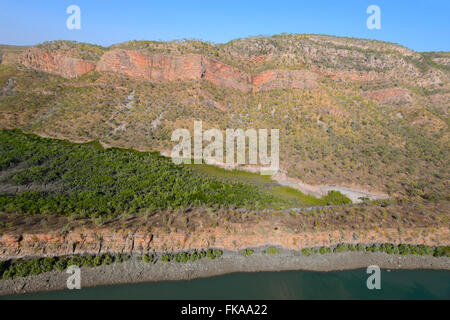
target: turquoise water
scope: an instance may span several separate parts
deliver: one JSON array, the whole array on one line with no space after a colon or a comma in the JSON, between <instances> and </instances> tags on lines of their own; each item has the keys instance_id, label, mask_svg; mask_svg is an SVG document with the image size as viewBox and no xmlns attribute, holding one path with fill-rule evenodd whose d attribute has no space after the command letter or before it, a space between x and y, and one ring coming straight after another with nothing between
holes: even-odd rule
<instances>
[{"instance_id":1,"label":"turquoise water","mask_svg":"<svg viewBox=\"0 0 450 320\"><path fill-rule=\"evenodd\" d=\"M6 298L21 299L450 299L450 271L420 270L393 270L389 272L382 270L381 277L381 290L368 290L366 286L367 275L365 270L338 271L327 273L299 271L281 272L247 273L238 273L215 277L185 281L146 283L96 287L70 291L47 292L17 296Z\"/></svg>"}]
</instances>

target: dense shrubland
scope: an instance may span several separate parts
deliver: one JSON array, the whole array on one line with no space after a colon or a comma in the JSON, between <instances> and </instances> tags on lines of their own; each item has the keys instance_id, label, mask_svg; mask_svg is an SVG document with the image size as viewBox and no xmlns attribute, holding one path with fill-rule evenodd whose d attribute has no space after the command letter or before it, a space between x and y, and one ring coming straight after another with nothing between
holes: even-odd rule
<instances>
[{"instance_id":1,"label":"dense shrubland","mask_svg":"<svg viewBox=\"0 0 450 320\"><path fill-rule=\"evenodd\" d=\"M6 261L0 261L0 272L1 278L5 280L20 277L25 277L31 275L38 275L38 274L55 270L59 271L63 271L72 265L81 267L83 266L91 268L92 267L97 267L103 265L109 265L113 263L118 263L128 261L131 256L127 254L110 254L106 253L101 255L88 255L84 256L80 255L67 256L24 259L17 259Z\"/></svg>"},{"instance_id":2,"label":"dense shrubland","mask_svg":"<svg viewBox=\"0 0 450 320\"><path fill-rule=\"evenodd\" d=\"M70 266L86 267L90 268L128 261L132 256L122 253L112 254L106 253L99 255L78 255L54 257L23 259L17 259L5 261L0 261L0 278L5 280L39 274L55 270L60 271L64 271ZM161 254L162 255L152 254L145 254L136 256L136 260L154 264L158 261L166 263L170 262L179 263L195 262L195 261L206 258L213 260L222 256L223 252L218 249L209 249L197 251Z\"/></svg>"},{"instance_id":3,"label":"dense shrubland","mask_svg":"<svg viewBox=\"0 0 450 320\"><path fill-rule=\"evenodd\" d=\"M88 144L71 144L63 141L40 138L32 135L26 135L16 131L0 131L0 168L4 171L11 170L11 173L5 175L2 182L21 186L34 185L37 190L25 191L16 195L0 195L0 211L36 214L41 213L70 214L113 216L124 212L137 213L141 210L163 208L197 206L203 205L242 206L268 205L278 201L273 196L264 193L251 184L221 182L193 172L189 168L175 165L168 159L153 153L142 153L117 149L104 149L94 143ZM40 191L40 186L53 185L53 191ZM22 169L16 168L21 163Z\"/></svg>"},{"instance_id":4,"label":"dense shrubland","mask_svg":"<svg viewBox=\"0 0 450 320\"><path fill-rule=\"evenodd\" d=\"M58 140L46 139L14 131L0 131L0 167L3 172L0 184L22 187L24 191L14 194L0 193L0 211L33 214L52 214L113 217L123 213L147 213L155 209L197 206L248 207L288 206L296 203L286 198L273 195L254 184L236 181L223 181L207 175L198 173L187 166L175 166L171 160L154 153L146 153L117 149L104 149L96 143L74 144ZM327 196L317 200L317 204L340 204L347 203L347 198L338 193L331 193Z\"/></svg>"},{"instance_id":5,"label":"dense shrubland","mask_svg":"<svg viewBox=\"0 0 450 320\"><path fill-rule=\"evenodd\" d=\"M371 245L357 244L339 244L334 247L306 248L301 251L302 255L309 256L316 254L342 253L345 252L365 252L370 253L381 252L389 254L406 255L427 255L437 257L450 257L450 247L446 246L441 247L437 246L418 245L402 244L398 245L394 244L385 243L383 244L375 244Z\"/></svg>"}]
</instances>

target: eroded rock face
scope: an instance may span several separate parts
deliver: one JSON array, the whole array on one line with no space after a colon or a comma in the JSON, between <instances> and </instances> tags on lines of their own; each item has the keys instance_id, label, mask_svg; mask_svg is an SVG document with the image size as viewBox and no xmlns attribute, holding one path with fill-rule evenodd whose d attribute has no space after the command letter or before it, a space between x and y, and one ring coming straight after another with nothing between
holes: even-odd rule
<instances>
[{"instance_id":1,"label":"eroded rock face","mask_svg":"<svg viewBox=\"0 0 450 320\"><path fill-rule=\"evenodd\" d=\"M234 68L215 60L207 58L202 58L203 74L203 78L209 81L218 86L230 87L236 89L247 92L251 90L250 81L250 77L246 74Z\"/></svg>"},{"instance_id":2,"label":"eroded rock face","mask_svg":"<svg viewBox=\"0 0 450 320\"><path fill-rule=\"evenodd\" d=\"M60 54L48 51L42 50L38 48L33 48L28 50L17 58L17 62L25 66L42 71L63 76L69 78L73 78L81 75L95 69L95 62L84 60L65 56Z\"/></svg>"},{"instance_id":3,"label":"eroded rock face","mask_svg":"<svg viewBox=\"0 0 450 320\"><path fill-rule=\"evenodd\" d=\"M74 230L63 236L60 232L46 233L26 233L19 237L12 234L4 234L0 236L0 258L5 260L18 257L42 255L95 254L114 252L141 253L154 251L159 252L173 252L214 247L235 251L253 247L268 245L278 245L287 249L298 250L306 248L335 245L339 243L349 243L353 244L362 243L370 244L374 243L413 244L419 243L432 246L449 245L449 233L447 228L434 229L432 234L429 228L417 228L403 229L401 234L397 228L387 228L375 230L367 230L361 234L359 239L355 240L353 231L344 231L334 230L326 231L290 233L280 230L274 230L270 223L266 223L257 227L265 231L263 235L256 233L254 228L237 225L234 234L221 227L200 229L194 234L184 231L168 232L162 229L154 228L151 233L140 230L135 231L127 230L113 231L106 228L100 229Z\"/></svg>"},{"instance_id":4,"label":"eroded rock face","mask_svg":"<svg viewBox=\"0 0 450 320\"><path fill-rule=\"evenodd\" d=\"M124 74L132 78L147 80L191 80L200 79L202 75L201 60L201 56L197 55L172 56L162 55L148 55L139 52L128 50L112 50L104 54L98 63L96 69L98 71L110 71Z\"/></svg>"},{"instance_id":5,"label":"eroded rock face","mask_svg":"<svg viewBox=\"0 0 450 320\"><path fill-rule=\"evenodd\" d=\"M249 77L238 70L215 60L203 57L197 54L181 55L152 55L129 50L122 50L118 49L107 52L102 57L97 66L97 71L111 71L127 75L132 78L147 80L164 80L168 81L179 80L197 80L204 79L209 81L218 86L230 87L244 91L249 91Z\"/></svg>"},{"instance_id":6,"label":"eroded rock face","mask_svg":"<svg viewBox=\"0 0 450 320\"><path fill-rule=\"evenodd\" d=\"M309 89L317 87L317 75L307 70L271 70L265 71L253 77L235 68L213 59L194 54L186 55L151 55L134 51L117 49L108 52L103 55L97 66L97 71L111 71L121 73L136 79L153 80L197 80L204 79L218 86L232 88L245 92L253 90L258 91L262 91L287 88L300 89Z\"/></svg>"},{"instance_id":7,"label":"eroded rock face","mask_svg":"<svg viewBox=\"0 0 450 320\"><path fill-rule=\"evenodd\" d=\"M268 70L254 76L248 74L221 62L198 54L176 55L149 54L142 52L130 50L116 49L107 52L103 55L98 63L91 61L68 57L61 54L36 48L32 48L20 55L8 59L7 63L15 62L30 68L70 78L76 77L93 70L114 72L122 74L134 79L152 81L199 80L203 79L209 81L217 86L236 89L244 92L273 90L278 89L311 89L317 87L317 74L306 70Z\"/></svg>"}]
</instances>

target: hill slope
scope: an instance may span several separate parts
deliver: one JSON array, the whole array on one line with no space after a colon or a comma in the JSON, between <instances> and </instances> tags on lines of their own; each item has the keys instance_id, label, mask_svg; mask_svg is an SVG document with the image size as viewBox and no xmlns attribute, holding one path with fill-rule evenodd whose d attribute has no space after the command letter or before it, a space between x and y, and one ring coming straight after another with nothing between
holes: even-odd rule
<instances>
[{"instance_id":1,"label":"hill slope","mask_svg":"<svg viewBox=\"0 0 450 320\"><path fill-rule=\"evenodd\" d=\"M204 128L280 128L281 167L288 176L313 185L319 184L361 188L401 197L433 199L448 199L449 163L448 107L450 100L448 53L419 53L391 43L316 35L281 35L270 37L257 37L236 40L220 45L191 40L169 42L133 41L104 48L99 46L61 41L16 50L0 48L0 128L18 128L44 136L80 141L99 140L105 145L143 150L169 151L172 147L171 134L175 128L193 128L193 120L203 120Z\"/></svg>"}]
</instances>

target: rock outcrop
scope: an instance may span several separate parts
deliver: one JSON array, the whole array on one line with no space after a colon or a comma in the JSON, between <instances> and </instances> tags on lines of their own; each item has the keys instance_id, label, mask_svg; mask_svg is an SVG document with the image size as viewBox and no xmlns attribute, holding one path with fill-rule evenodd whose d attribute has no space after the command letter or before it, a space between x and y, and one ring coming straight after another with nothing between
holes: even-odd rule
<instances>
[{"instance_id":1,"label":"rock outcrop","mask_svg":"<svg viewBox=\"0 0 450 320\"><path fill-rule=\"evenodd\" d=\"M212 59L206 58L198 54L178 55L160 55L140 53L136 51L115 49L104 54L97 65L97 71L111 71L123 74L135 79L168 81L179 80L197 80L204 79L209 81L218 86L229 87L243 91L249 91L250 89L248 76L242 73L237 69Z\"/></svg>"},{"instance_id":2,"label":"rock outcrop","mask_svg":"<svg viewBox=\"0 0 450 320\"><path fill-rule=\"evenodd\" d=\"M79 76L95 69L95 63L91 61L74 58L59 54L55 52L48 51L37 48L32 48L15 57L15 62L30 68L46 72L63 76L63 77L72 78ZM13 62L11 56L8 62ZM6 63L5 61L1 63Z\"/></svg>"},{"instance_id":3,"label":"rock outcrop","mask_svg":"<svg viewBox=\"0 0 450 320\"><path fill-rule=\"evenodd\" d=\"M283 231L276 231L268 224L258 226L265 231L265 236L254 232L255 228L236 225L236 233L231 233L226 229L219 227L202 229L193 234L185 231L169 232L154 227L151 233L140 230L133 232L129 230L114 231L107 229L74 230L65 235L55 232L45 234L39 233L28 233L18 236L11 234L3 234L0 238L0 259L6 260L11 258L42 255L55 256L73 254L97 254L111 252L141 253L148 252L173 252L214 247L235 251L253 247L257 247L271 244L294 250L311 247L332 246L341 243L363 243L370 244L374 243L415 244L424 244L432 246L449 245L449 233L446 227L435 229L432 234L429 228L417 228L403 229L401 234L396 228L387 228L360 232L361 237L355 241L354 231L344 231L334 230L326 231L290 233Z\"/></svg>"},{"instance_id":4,"label":"rock outcrop","mask_svg":"<svg viewBox=\"0 0 450 320\"><path fill-rule=\"evenodd\" d=\"M204 79L218 86L237 89L244 92L255 91L263 91L286 88L297 89L309 89L317 87L317 75L307 70L268 70L258 74L253 77L235 68L213 59L196 54L182 55L151 55L134 51L117 49L105 53L97 65L97 71L111 71L124 74L132 78L148 80L197 80Z\"/></svg>"},{"instance_id":5,"label":"rock outcrop","mask_svg":"<svg viewBox=\"0 0 450 320\"><path fill-rule=\"evenodd\" d=\"M306 70L268 70L252 76L233 67L216 60L197 54L175 55L153 54L131 50L116 49L105 52L98 62L69 57L58 53L36 48L32 48L14 58L10 57L3 63L15 62L30 68L70 78L76 77L93 70L104 72L116 72L138 80L156 81L195 80L207 80L217 86L236 89L244 92L273 90L278 89L311 89L317 87L317 74Z\"/></svg>"},{"instance_id":6,"label":"rock outcrop","mask_svg":"<svg viewBox=\"0 0 450 320\"><path fill-rule=\"evenodd\" d=\"M200 79L202 74L201 59L200 55L167 56L169 55L148 55L139 52L128 50L123 50L117 49L105 53L97 64L96 71L110 71L124 74L132 78L146 80L166 80L170 81L177 80L191 80Z\"/></svg>"}]
</instances>

